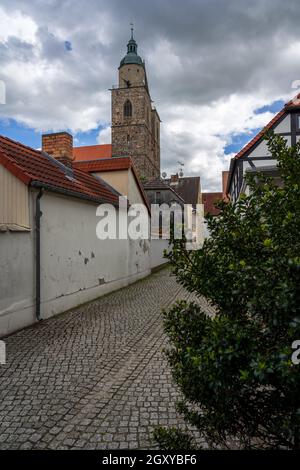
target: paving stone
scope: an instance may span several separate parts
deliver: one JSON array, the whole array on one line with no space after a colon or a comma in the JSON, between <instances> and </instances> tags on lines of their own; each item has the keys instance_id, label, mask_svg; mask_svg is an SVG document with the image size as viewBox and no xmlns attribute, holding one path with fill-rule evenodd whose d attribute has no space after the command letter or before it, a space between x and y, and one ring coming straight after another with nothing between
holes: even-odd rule
<instances>
[{"instance_id":1,"label":"paving stone","mask_svg":"<svg viewBox=\"0 0 300 470\"><path fill-rule=\"evenodd\" d=\"M175 403L180 394L172 382L171 372L162 350L168 344L163 331L161 309L169 306L177 299L193 300L201 303L202 308L212 312L206 301L197 299L186 292L169 273L169 269L163 269L147 278L116 292L20 331L6 338L8 364L0 367L0 449L121 449L134 448L155 449L151 436L155 425L184 425L182 418L175 412Z\"/></svg>"}]
</instances>

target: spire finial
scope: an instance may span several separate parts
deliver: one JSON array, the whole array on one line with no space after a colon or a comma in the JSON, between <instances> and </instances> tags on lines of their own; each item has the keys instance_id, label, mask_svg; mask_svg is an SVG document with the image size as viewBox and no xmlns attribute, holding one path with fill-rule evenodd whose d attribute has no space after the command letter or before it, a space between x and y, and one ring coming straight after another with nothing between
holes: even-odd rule
<instances>
[{"instance_id":1,"label":"spire finial","mask_svg":"<svg viewBox=\"0 0 300 470\"><path fill-rule=\"evenodd\" d=\"M130 23L131 29L131 39L133 39L134 24L132 22Z\"/></svg>"}]
</instances>

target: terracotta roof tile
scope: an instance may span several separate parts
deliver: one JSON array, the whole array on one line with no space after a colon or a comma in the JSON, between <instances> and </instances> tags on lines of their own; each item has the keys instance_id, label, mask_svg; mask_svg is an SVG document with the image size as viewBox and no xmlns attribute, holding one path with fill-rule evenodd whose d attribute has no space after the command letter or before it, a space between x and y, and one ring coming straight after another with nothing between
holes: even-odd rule
<instances>
[{"instance_id":1,"label":"terracotta roof tile","mask_svg":"<svg viewBox=\"0 0 300 470\"><path fill-rule=\"evenodd\" d=\"M130 157L113 157L109 158L87 161L75 161L73 164L74 167L82 170L87 172L108 171L127 169L131 168L133 166Z\"/></svg>"},{"instance_id":2,"label":"terracotta roof tile","mask_svg":"<svg viewBox=\"0 0 300 470\"><path fill-rule=\"evenodd\" d=\"M214 204L219 201L223 199L223 193L221 192L210 193L206 192L208 193L202 193L202 201L204 205L204 214L210 214L214 216L218 215L220 211L218 208L216 208Z\"/></svg>"},{"instance_id":3,"label":"terracotta roof tile","mask_svg":"<svg viewBox=\"0 0 300 470\"><path fill-rule=\"evenodd\" d=\"M247 151L251 149L254 144L260 140L268 130L272 129L272 128L288 111L289 110L295 108L299 108L300 104L299 99L300 101L300 92L296 97L285 104L284 106L272 119L250 142L243 148L241 150L235 157L235 159L238 159L242 157Z\"/></svg>"},{"instance_id":4,"label":"terracotta roof tile","mask_svg":"<svg viewBox=\"0 0 300 470\"><path fill-rule=\"evenodd\" d=\"M96 159L107 158L113 157L112 156L112 145L110 144L105 144L101 145L96 145L76 147L73 148L73 152L74 160L77 161L88 161Z\"/></svg>"},{"instance_id":5,"label":"terracotta roof tile","mask_svg":"<svg viewBox=\"0 0 300 470\"><path fill-rule=\"evenodd\" d=\"M118 204L118 199L119 193L103 181L94 177L79 169L75 168L72 170L45 153L31 148L0 135L0 163L2 164L18 178L26 184L34 186L44 186L51 190L61 192L81 198L92 200L96 202L108 202L114 204Z\"/></svg>"},{"instance_id":6,"label":"terracotta roof tile","mask_svg":"<svg viewBox=\"0 0 300 470\"><path fill-rule=\"evenodd\" d=\"M234 172L235 164L236 160L242 158L248 151L252 149L252 147L262 139L265 133L269 130L273 128L275 124L276 124L287 114L289 110L294 109L300 108L300 92L291 100L284 105L284 106L272 119L250 142L239 151L231 161L227 183L226 193L228 194L230 187L232 176Z\"/></svg>"},{"instance_id":7,"label":"terracotta roof tile","mask_svg":"<svg viewBox=\"0 0 300 470\"><path fill-rule=\"evenodd\" d=\"M91 173L111 171L126 170L131 169L135 178L137 184L139 188L145 204L150 212L150 208L146 194L139 178L132 160L128 155L124 157L118 157L104 158L95 160L87 161L77 161L73 162L73 167L81 170L87 173Z\"/></svg>"}]
</instances>

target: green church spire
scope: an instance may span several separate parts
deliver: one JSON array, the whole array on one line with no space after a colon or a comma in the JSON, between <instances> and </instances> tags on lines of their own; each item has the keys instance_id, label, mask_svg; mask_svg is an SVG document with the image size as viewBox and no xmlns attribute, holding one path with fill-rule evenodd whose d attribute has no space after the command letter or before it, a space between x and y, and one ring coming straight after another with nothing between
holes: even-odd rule
<instances>
[{"instance_id":1,"label":"green church spire","mask_svg":"<svg viewBox=\"0 0 300 470\"><path fill-rule=\"evenodd\" d=\"M133 25L131 22L131 37L127 45L127 53L125 57L121 60L120 65L121 66L125 64L132 64L143 65L143 62L141 58L137 53L137 44L134 38L133 30Z\"/></svg>"}]
</instances>

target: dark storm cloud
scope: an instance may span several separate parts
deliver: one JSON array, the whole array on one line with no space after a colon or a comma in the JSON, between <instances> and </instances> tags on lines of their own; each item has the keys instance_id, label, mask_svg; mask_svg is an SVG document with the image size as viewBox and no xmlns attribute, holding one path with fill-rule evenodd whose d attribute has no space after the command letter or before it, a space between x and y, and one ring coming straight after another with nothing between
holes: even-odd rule
<instances>
[{"instance_id":1,"label":"dark storm cloud","mask_svg":"<svg viewBox=\"0 0 300 470\"><path fill-rule=\"evenodd\" d=\"M81 0L36 0L26 1L2 0L0 8L13 17L17 11L32 19L36 26L34 44L28 43L28 39L7 37L0 44L0 56L3 60L3 77L8 80L13 70L20 67L29 74L23 81L22 76L11 79L14 92L6 109L0 111L8 117L17 116L19 120L38 129L64 127L76 130L85 130L110 121L110 100L108 88L117 81L117 69L120 59L124 55L132 21L135 25L135 35L139 45L139 52L145 60L152 94L162 119L162 163L168 171L175 171L177 158L184 159L187 173L201 172L204 186L217 189L221 169L229 165L223 151L232 133L248 130L250 119L256 106L287 96L291 91L291 82L300 78L300 39L299 34L300 4L299 0L189 0L185 1L165 0L140 1L136 0L85 1ZM236 106L243 107L240 120L234 116ZM263 123L263 117L255 117L253 126ZM29 70L24 68L30 59L33 67ZM214 129L212 113L216 113ZM216 135L226 136L217 140Z\"/></svg>"}]
</instances>

